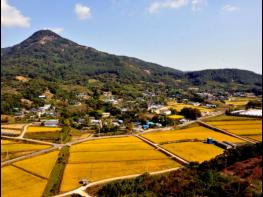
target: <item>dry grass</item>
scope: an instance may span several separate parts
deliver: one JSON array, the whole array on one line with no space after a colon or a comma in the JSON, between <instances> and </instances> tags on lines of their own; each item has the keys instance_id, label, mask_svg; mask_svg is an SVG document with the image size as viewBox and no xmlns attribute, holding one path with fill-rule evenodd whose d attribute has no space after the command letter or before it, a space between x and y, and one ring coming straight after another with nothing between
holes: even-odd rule
<instances>
[{"instance_id":1,"label":"dry grass","mask_svg":"<svg viewBox=\"0 0 263 197\"><path fill-rule=\"evenodd\" d=\"M14 163L14 165L18 166L24 169L34 173L43 177L44 177L48 178L52 170L57 159L58 153L58 151L55 151L53 152L38 156L28 159L17 162Z\"/></svg>"},{"instance_id":2,"label":"dry grass","mask_svg":"<svg viewBox=\"0 0 263 197\"><path fill-rule=\"evenodd\" d=\"M1 169L1 196L6 197L28 197L32 196L36 197L41 196L45 188L46 183L47 185L47 180L42 179L36 176L32 175L17 168L12 166L7 166L2 168Z\"/></svg>"},{"instance_id":3,"label":"dry grass","mask_svg":"<svg viewBox=\"0 0 263 197\"><path fill-rule=\"evenodd\" d=\"M179 156L188 161L194 161L201 162L212 159L213 158L218 155L223 153L225 151L224 150L214 145L204 143L200 142L183 142L181 143L175 143L163 145L164 148Z\"/></svg>"},{"instance_id":4,"label":"dry grass","mask_svg":"<svg viewBox=\"0 0 263 197\"><path fill-rule=\"evenodd\" d=\"M121 138L117 138L105 139L90 141L77 145L73 145L70 149L70 154L69 163L66 167L62 183L61 191L67 191L75 188L79 186L78 182L83 178L86 178L92 181L95 181L109 178L134 174L140 174L149 171L157 171L180 166L180 165L154 149L137 138L133 137L125 137Z\"/></svg>"},{"instance_id":5,"label":"dry grass","mask_svg":"<svg viewBox=\"0 0 263 197\"><path fill-rule=\"evenodd\" d=\"M33 126L35 127L30 126L30 128L29 126L26 133L34 133L49 132L56 132L61 130L63 128L55 127L37 127Z\"/></svg>"},{"instance_id":6,"label":"dry grass","mask_svg":"<svg viewBox=\"0 0 263 197\"><path fill-rule=\"evenodd\" d=\"M205 141L209 136L215 140L222 141L227 141L235 143L241 143L245 141L226 135L222 133L216 132L210 129L200 126L196 126L198 127L193 127L185 129L170 131L163 131L151 133L144 134L143 136L154 142L159 143L174 141L183 140L190 140L194 139L203 140Z\"/></svg>"}]
</instances>

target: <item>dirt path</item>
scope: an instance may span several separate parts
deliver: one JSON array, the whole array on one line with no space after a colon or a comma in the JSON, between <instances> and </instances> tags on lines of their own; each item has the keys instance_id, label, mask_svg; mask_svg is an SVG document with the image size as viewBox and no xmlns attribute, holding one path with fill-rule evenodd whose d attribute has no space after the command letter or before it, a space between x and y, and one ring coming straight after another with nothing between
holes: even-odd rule
<instances>
[{"instance_id":1,"label":"dirt path","mask_svg":"<svg viewBox=\"0 0 263 197\"><path fill-rule=\"evenodd\" d=\"M20 135L18 136L21 138L23 138L27 130L28 126L32 125L30 124L26 124L22 129L22 131Z\"/></svg>"}]
</instances>

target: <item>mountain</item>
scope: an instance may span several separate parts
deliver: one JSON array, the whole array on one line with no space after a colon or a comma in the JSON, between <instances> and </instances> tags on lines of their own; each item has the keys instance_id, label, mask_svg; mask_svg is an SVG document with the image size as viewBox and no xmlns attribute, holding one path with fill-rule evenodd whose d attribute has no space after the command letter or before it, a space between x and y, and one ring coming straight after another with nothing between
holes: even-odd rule
<instances>
[{"instance_id":1,"label":"mountain","mask_svg":"<svg viewBox=\"0 0 263 197\"><path fill-rule=\"evenodd\" d=\"M262 85L261 79L261 75L248 71L233 69L207 70L192 72L184 72L171 68L129 57L123 56L118 56L99 51L93 48L80 45L74 42L64 38L49 30L40 30L21 43L11 47L1 49L1 76L2 80L12 80L18 75L31 78L39 78L53 82L61 82L66 81L77 84L86 82L89 79L96 79L103 82L114 81L126 84L130 84L143 82L160 83L168 84L174 86L178 85L178 81L188 86L195 85L204 85L214 83L224 83L222 84L232 83L239 84L251 87Z\"/></svg>"}]
</instances>

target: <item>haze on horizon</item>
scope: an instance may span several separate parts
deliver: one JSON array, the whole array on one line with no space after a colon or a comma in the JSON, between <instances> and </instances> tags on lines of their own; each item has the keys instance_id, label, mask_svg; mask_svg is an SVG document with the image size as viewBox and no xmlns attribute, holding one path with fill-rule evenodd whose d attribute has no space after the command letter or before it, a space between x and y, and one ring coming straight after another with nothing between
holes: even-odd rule
<instances>
[{"instance_id":1,"label":"haze on horizon","mask_svg":"<svg viewBox=\"0 0 263 197\"><path fill-rule=\"evenodd\" d=\"M75 0L63 2L56 0L37 1L31 0L24 1L14 0L1 0L1 47L7 47L19 43L40 29L50 29L64 37L80 44L92 47L105 52L139 58L143 60L184 71L220 68L235 68L249 70L262 74L262 0L256 0L179 0L106 0L102 2L91 0Z\"/></svg>"}]
</instances>

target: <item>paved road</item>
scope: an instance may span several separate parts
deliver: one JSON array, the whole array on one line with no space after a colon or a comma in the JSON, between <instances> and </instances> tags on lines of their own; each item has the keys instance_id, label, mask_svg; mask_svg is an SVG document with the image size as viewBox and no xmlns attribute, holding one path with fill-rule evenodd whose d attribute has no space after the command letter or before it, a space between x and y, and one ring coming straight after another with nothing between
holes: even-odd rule
<instances>
[{"instance_id":1,"label":"paved road","mask_svg":"<svg viewBox=\"0 0 263 197\"><path fill-rule=\"evenodd\" d=\"M137 177L143 175L141 174L135 174L131 175L125 176L111 178L98 181L89 183L88 185L84 186L82 186L74 190L58 195L54 196L55 197L62 197L69 196L73 194L79 194L83 196L91 197L90 195L85 192L87 188L108 183L113 181L120 180L129 179ZM183 167L177 167L179 168L174 168L158 171L154 172L150 172L149 174L154 175L161 174L163 173L175 171Z\"/></svg>"}]
</instances>

